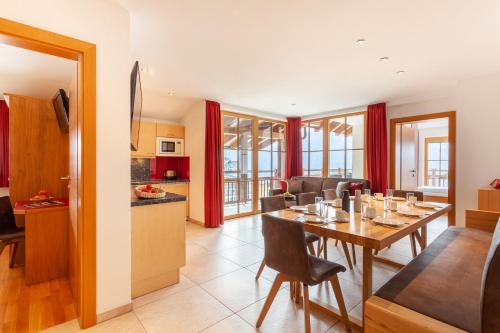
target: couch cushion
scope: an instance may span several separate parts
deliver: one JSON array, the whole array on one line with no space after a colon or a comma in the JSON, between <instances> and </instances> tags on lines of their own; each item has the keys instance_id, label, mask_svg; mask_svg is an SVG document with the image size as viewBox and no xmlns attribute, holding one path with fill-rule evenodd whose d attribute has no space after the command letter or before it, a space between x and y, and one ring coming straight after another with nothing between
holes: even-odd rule
<instances>
[{"instance_id":1,"label":"couch cushion","mask_svg":"<svg viewBox=\"0 0 500 333\"><path fill-rule=\"evenodd\" d=\"M335 189L336 190L338 182L341 181L345 181L344 179L338 178L324 178L323 182L322 189L323 190Z\"/></svg>"},{"instance_id":2,"label":"couch cushion","mask_svg":"<svg viewBox=\"0 0 500 333\"><path fill-rule=\"evenodd\" d=\"M303 180L303 192L316 192L320 197L322 188L323 178L319 177L306 177L301 176L299 177L293 177L293 179L302 180Z\"/></svg>"},{"instance_id":3,"label":"couch cushion","mask_svg":"<svg viewBox=\"0 0 500 333\"><path fill-rule=\"evenodd\" d=\"M337 184L336 193L338 198L342 198L343 196L343 192L347 190L348 192L349 190L349 184L348 182L340 181Z\"/></svg>"},{"instance_id":4,"label":"couch cushion","mask_svg":"<svg viewBox=\"0 0 500 333\"><path fill-rule=\"evenodd\" d=\"M292 194L302 193L304 191L303 188L303 180L291 179L289 180L287 180L287 191Z\"/></svg>"},{"instance_id":5,"label":"couch cushion","mask_svg":"<svg viewBox=\"0 0 500 333\"><path fill-rule=\"evenodd\" d=\"M452 227L443 232L435 241L376 292L377 296L467 331L477 333L481 333L481 322L480 307L482 274L492 236L490 233L477 230Z\"/></svg>"}]
</instances>

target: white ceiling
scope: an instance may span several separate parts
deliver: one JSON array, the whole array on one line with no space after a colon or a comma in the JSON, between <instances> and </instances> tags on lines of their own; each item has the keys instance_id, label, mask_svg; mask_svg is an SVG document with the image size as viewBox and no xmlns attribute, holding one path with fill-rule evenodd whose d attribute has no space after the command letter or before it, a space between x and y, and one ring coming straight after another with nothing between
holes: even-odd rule
<instances>
[{"instance_id":1,"label":"white ceiling","mask_svg":"<svg viewBox=\"0 0 500 333\"><path fill-rule=\"evenodd\" d=\"M187 98L209 98L220 102L282 115L307 115L384 101L394 104L431 98L448 94L459 79L500 71L500 0L432 0L410 1L393 0L363 1L319 0L209 0L114 0L131 11L131 37L133 57L151 70L142 74L144 90L166 95L170 91ZM354 42L361 37L367 42L360 46ZM155 113L161 114L163 105L157 104ZM388 62L380 62L379 57L390 57ZM174 107L168 113L183 112ZM399 70L407 71L402 75L395 74Z\"/></svg>"},{"instance_id":2,"label":"white ceiling","mask_svg":"<svg viewBox=\"0 0 500 333\"><path fill-rule=\"evenodd\" d=\"M3 98L3 93L9 93L47 99L53 97L59 88L67 89L73 74L76 74L77 68L76 62L66 59L48 55L28 50L10 46L0 43L0 98Z\"/></svg>"}]
</instances>

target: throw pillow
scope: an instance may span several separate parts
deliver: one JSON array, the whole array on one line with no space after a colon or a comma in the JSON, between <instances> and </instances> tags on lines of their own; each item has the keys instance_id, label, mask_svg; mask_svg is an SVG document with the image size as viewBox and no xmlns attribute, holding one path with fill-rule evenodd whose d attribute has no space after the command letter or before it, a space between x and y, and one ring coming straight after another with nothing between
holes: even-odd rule
<instances>
[{"instance_id":1,"label":"throw pillow","mask_svg":"<svg viewBox=\"0 0 500 333\"><path fill-rule=\"evenodd\" d=\"M287 191L292 194L302 193L303 191L303 180L295 180L289 179L291 180L287 180Z\"/></svg>"},{"instance_id":2,"label":"throw pillow","mask_svg":"<svg viewBox=\"0 0 500 333\"><path fill-rule=\"evenodd\" d=\"M338 182L336 190L338 199L339 198L342 198L343 194L343 193L345 190L349 190L349 182Z\"/></svg>"},{"instance_id":3,"label":"throw pillow","mask_svg":"<svg viewBox=\"0 0 500 333\"><path fill-rule=\"evenodd\" d=\"M363 183L355 182L349 182L349 187L350 195L354 195L355 194L355 190L363 190Z\"/></svg>"}]
</instances>

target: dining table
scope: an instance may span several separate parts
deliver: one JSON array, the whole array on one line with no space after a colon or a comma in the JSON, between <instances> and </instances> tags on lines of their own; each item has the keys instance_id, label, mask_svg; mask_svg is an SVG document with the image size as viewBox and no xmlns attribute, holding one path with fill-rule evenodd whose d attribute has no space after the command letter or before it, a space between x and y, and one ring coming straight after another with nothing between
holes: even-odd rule
<instances>
[{"instance_id":1,"label":"dining table","mask_svg":"<svg viewBox=\"0 0 500 333\"><path fill-rule=\"evenodd\" d=\"M412 241L411 247L415 247L414 241L420 245L422 251L427 245L427 224L450 211L453 206L445 203L427 203L422 207L402 207L403 202L399 204L399 211L384 210L384 200L371 199L370 207L375 208L377 219L390 224L385 225L374 222L375 220L362 217L360 212L354 212L354 205L351 199L350 212L341 222L336 219L342 216L341 209L331 205L327 206L329 219L321 223L315 223L307 222L305 212L289 208L268 213L267 214L286 219L304 222L304 230L320 236L325 239L332 239L353 244L363 248L362 277L362 296L363 316L364 318L364 303L372 295L373 281L373 262L379 262L399 268L404 268L404 264L377 255L377 253L405 237L409 236ZM311 300L311 307L338 319L343 319L337 307L322 303L318 300ZM349 321L353 327L359 330L363 330L363 318L359 319L349 315Z\"/></svg>"}]
</instances>

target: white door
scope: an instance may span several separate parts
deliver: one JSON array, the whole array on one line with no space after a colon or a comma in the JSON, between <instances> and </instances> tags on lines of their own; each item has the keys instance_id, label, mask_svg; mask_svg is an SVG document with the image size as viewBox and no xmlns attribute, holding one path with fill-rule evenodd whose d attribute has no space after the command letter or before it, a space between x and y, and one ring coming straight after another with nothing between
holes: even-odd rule
<instances>
[{"instance_id":1,"label":"white door","mask_svg":"<svg viewBox=\"0 0 500 333\"><path fill-rule=\"evenodd\" d=\"M401 175L400 173L401 181L401 190L415 190L418 185L418 177L417 173L418 167L418 134L416 129L409 126L403 125L401 128L401 151L400 155Z\"/></svg>"}]
</instances>

